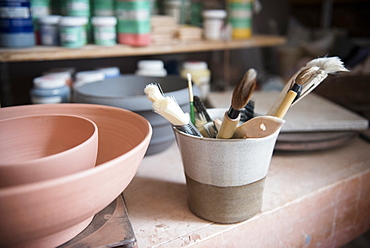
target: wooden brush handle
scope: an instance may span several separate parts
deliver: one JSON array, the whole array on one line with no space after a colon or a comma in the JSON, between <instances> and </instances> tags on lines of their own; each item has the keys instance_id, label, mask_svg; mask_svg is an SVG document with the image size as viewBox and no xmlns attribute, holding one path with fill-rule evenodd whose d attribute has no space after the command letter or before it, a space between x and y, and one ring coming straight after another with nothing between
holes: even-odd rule
<instances>
[{"instance_id":1,"label":"wooden brush handle","mask_svg":"<svg viewBox=\"0 0 370 248\"><path fill-rule=\"evenodd\" d=\"M285 96L282 102L274 115L275 116L281 118L283 118L287 112L291 105L297 95L297 93L291 90L289 90L287 94Z\"/></svg>"},{"instance_id":2,"label":"wooden brush handle","mask_svg":"<svg viewBox=\"0 0 370 248\"><path fill-rule=\"evenodd\" d=\"M226 139L232 138L234 131L238 124L240 119L240 114L237 118L233 119L230 119L228 116L227 112L226 112L223 119L220 130L218 131L217 138Z\"/></svg>"}]
</instances>

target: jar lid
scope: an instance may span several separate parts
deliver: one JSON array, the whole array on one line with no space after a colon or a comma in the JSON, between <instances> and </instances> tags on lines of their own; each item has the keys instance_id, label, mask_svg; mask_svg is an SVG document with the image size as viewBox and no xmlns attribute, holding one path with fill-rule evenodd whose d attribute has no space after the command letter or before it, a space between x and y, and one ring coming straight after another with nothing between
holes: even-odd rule
<instances>
[{"instance_id":1,"label":"jar lid","mask_svg":"<svg viewBox=\"0 0 370 248\"><path fill-rule=\"evenodd\" d=\"M55 67L57 68L52 68L47 71L47 73L50 72L69 72L71 75L75 73L76 71L77 70L73 67Z\"/></svg>"},{"instance_id":2,"label":"jar lid","mask_svg":"<svg viewBox=\"0 0 370 248\"><path fill-rule=\"evenodd\" d=\"M104 80L105 76L103 72L97 70L94 70L90 71L81 71L76 73L76 81L79 82L92 82Z\"/></svg>"},{"instance_id":3,"label":"jar lid","mask_svg":"<svg viewBox=\"0 0 370 248\"><path fill-rule=\"evenodd\" d=\"M120 75L120 69L117 67L105 67L103 68L97 68L97 70L103 72L106 78L118 76Z\"/></svg>"},{"instance_id":4,"label":"jar lid","mask_svg":"<svg viewBox=\"0 0 370 248\"><path fill-rule=\"evenodd\" d=\"M183 63L183 67L184 69L195 70L203 70L207 69L207 63L203 61L188 61Z\"/></svg>"},{"instance_id":5,"label":"jar lid","mask_svg":"<svg viewBox=\"0 0 370 248\"><path fill-rule=\"evenodd\" d=\"M88 21L87 17L79 17L67 16L63 16L65 17L61 17L60 21L60 25L65 26L82 26L87 24L88 22Z\"/></svg>"},{"instance_id":6,"label":"jar lid","mask_svg":"<svg viewBox=\"0 0 370 248\"><path fill-rule=\"evenodd\" d=\"M203 17L205 18L222 19L226 17L227 13L225 10L204 10L202 13Z\"/></svg>"},{"instance_id":7,"label":"jar lid","mask_svg":"<svg viewBox=\"0 0 370 248\"><path fill-rule=\"evenodd\" d=\"M62 78L58 77L50 76L49 75L45 76L37 77L33 79L33 83L35 88L44 88L46 89L57 88L61 87L66 86L66 80Z\"/></svg>"},{"instance_id":8,"label":"jar lid","mask_svg":"<svg viewBox=\"0 0 370 248\"><path fill-rule=\"evenodd\" d=\"M142 60L138 62L138 68L141 69L163 69L164 65L163 61L159 60Z\"/></svg>"},{"instance_id":9,"label":"jar lid","mask_svg":"<svg viewBox=\"0 0 370 248\"><path fill-rule=\"evenodd\" d=\"M59 15L46 15L48 16L43 16L39 17L39 19L38 20L40 24L45 24L54 25L58 24L61 18L61 16Z\"/></svg>"},{"instance_id":10,"label":"jar lid","mask_svg":"<svg viewBox=\"0 0 370 248\"><path fill-rule=\"evenodd\" d=\"M65 80L71 79L72 77L70 72L44 72L46 73L42 73L46 76L50 76L57 77L61 78Z\"/></svg>"},{"instance_id":11,"label":"jar lid","mask_svg":"<svg viewBox=\"0 0 370 248\"><path fill-rule=\"evenodd\" d=\"M146 69L140 69L135 72L136 75L143 76L148 76L163 77L167 76L167 72L163 67L162 69L150 70L150 71Z\"/></svg>"},{"instance_id":12,"label":"jar lid","mask_svg":"<svg viewBox=\"0 0 370 248\"><path fill-rule=\"evenodd\" d=\"M97 17L93 17L92 19L92 23L93 25L102 26L113 26L117 24L117 18L113 16L101 16Z\"/></svg>"}]
</instances>

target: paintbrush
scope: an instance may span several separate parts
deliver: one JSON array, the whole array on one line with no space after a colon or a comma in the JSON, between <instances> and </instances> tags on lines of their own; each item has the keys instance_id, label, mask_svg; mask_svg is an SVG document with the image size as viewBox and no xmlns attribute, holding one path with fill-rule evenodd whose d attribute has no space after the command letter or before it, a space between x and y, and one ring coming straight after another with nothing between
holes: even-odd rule
<instances>
[{"instance_id":1,"label":"paintbrush","mask_svg":"<svg viewBox=\"0 0 370 248\"><path fill-rule=\"evenodd\" d=\"M202 123L199 124L199 126L197 122L197 126L203 136L207 136L211 138L215 138L217 135L218 130L217 129L209 115L204 104L201 99L197 96L194 96L194 105L195 109L198 114L199 118L200 118Z\"/></svg>"},{"instance_id":2,"label":"paintbrush","mask_svg":"<svg viewBox=\"0 0 370 248\"><path fill-rule=\"evenodd\" d=\"M234 135L234 131L238 124L240 119L240 111L248 102L256 86L256 80L257 74L254 69L249 69L238 83L234 89L232 95L231 106L224 116L221 126L217 135L217 138L229 139Z\"/></svg>"},{"instance_id":3,"label":"paintbrush","mask_svg":"<svg viewBox=\"0 0 370 248\"><path fill-rule=\"evenodd\" d=\"M202 100L198 96L194 96L194 106L198 114L204 118L206 122L211 122L213 121L210 117Z\"/></svg>"},{"instance_id":4,"label":"paintbrush","mask_svg":"<svg viewBox=\"0 0 370 248\"><path fill-rule=\"evenodd\" d=\"M249 100L251 101L248 101L247 106L246 104L242 110L241 109L241 114L240 121L245 122L253 118L255 114L254 112L255 104L253 100Z\"/></svg>"},{"instance_id":5,"label":"paintbrush","mask_svg":"<svg viewBox=\"0 0 370 248\"><path fill-rule=\"evenodd\" d=\"M283 118L288 110L292 104L296 99L297 95L302 91L302 85L306 84L306 83L314 77L316 71L316 67L310 67L312 68L307 68L301 71L293 81L292 80L293 84L290 89L286 94L282 102L276 111L277 112L273 115L279 118Z\"/></svg>"},{"instance_id":6,"label":"paintbrush","mask_svg":"<svg viewBox=\"0 0 370 248\"><path fill-rule=\"evenodd\" d=\"M148 84L144 89L144 91L147 97L150 101L154 102L160 99L162 99L164 98L163 91L161 89L159 84L151 83L153 84Z\"/></svg>"},{"instance_id":7,"label":"paintbrush","mask_svg":"<svg viewBox=\"0 0 370 248\"><path fill-rule=\"evenodd\" d=\"M275 115L277 110L281 105L283 100L285 97L286 93L292 86L294 79L304 70L308 68L312 69L310 73L310 78L302 87L300 96L292 103L292 106L302 99L315 88L330 74L335 74L341 72L347 72L348 70L343 66L343 62L337 57L326 57L322 58L318 58L310 61L304 67L300 68L296 74L292 76L281 92L276 100L267 113L267 115Z\"/></svg>"},{"instance_id":8,"label":"paintbrush","mask_svg":"<svg viewBox=\"0 0 370 248\"><path fill-rule=\"evenodd\" d=\"M167 97L162 98L155 101L152 106L154 111L169 121L174 127L183 132L192 135L202 137L202 136L195 126L192 123L189 119L189 116L184 113L181 108L178 104L176 100L172 97L167 96Z\"/></svg>"},{"instance_id":9,"label":"paintbrush","mask_svg":"<svg viewBox=\"0 0 370 248\"><path fill-rule=\"evenodd\" d=\"M186 115L173 97L165 97L161 88L159 84L154 84L149 84L143 89L148 99L153 102L152 106L154 111L159 114L165 118L174 126L178 129L186 133L197 136L202 136L193 124L189 120L188 116Z\"/></svg>"},{"instance_id":10,"label":"paintbrush","mask_svg":"<svg viewBox=\"0 0 370 248\"><path fill-rule=\"evenodd\" d=\"M195 120L194 105L193 94L192 87L191 74L189 73L187 73L188 84L189 96L189 103L190 111L189 111L191 123L192 122L194 126L195 124Z\"/></svg>"}]
</instances>

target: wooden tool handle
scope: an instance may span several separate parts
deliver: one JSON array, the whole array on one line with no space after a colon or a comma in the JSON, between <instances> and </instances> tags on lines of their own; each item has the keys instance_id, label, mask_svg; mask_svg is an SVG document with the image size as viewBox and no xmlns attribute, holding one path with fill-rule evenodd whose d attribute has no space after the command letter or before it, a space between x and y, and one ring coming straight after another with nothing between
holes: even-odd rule
<instances>
[{"instance_id":1,"label":"wooden tool handle","mask_svg":"<svg viewBox=\"0 0 370 248\"><path fill-rule=\"evenodd\" d=\"M275 116L281 118L283 118L287 112L291 105L297 95L297 93L291 90L289 90L287 94L285 96L282 102L274 115Z\"/></svg>"},{"instance_id":2,"label":"wooden tool handle","mask_svg":"<svg viewBox=\"0 0 370 248\"><path fill-rule=\"evenodd\" d=\"M235 119L230 119L227 114L227 112L226 112L223 119L220 130L218 131L217 138L226 139L228 139L232 137L234 133L234 131L238 124L240 119L240 115Z\"/></svg>"}]
</instances>

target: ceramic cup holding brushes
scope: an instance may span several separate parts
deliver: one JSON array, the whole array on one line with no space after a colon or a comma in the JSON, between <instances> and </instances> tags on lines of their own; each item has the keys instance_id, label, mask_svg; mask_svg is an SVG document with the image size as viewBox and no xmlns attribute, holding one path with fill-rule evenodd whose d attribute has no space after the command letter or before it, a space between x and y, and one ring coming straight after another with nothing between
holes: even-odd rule
<instances>
[{"instance_id":1,"label":"ceramic cup holding brushes","mask_svg":"<svg viewBox=\"0 0 370 248\"><path fill-rule=\"evenodd\" d=\"M240 111L248 102L255 87L256 81L256 71L250 68L237 85L233 94L232 107L227 111L223 110L212 118L205 118L207 121L224 117L217 134L217 138L203 137L191 120L192 112L189 117L183 112L174 99L161 93L159 85L149 84L144 90L148 98L153 104L153 110L165 118L172 124L178 146L180 150L187 182L189 205L190 210L196 215L204 219L220 223L233 223L245 220L255 215L261 210L264 182L269 166L276 140L284 121L277 117L271 117L254 122L254 118L248 121L252 125L256 138L251 138L240 130L239 134L243 138L233 137L235 129L239 123L240 117ZM193 96L189 92L190 106L193 106ZM198 105L198 109L203 109L205 117L207 111ZM187 77L190 83L190 76Z\"/></svg>"},{"instance_id":2,"label":"ceramic cup holding brushes","mask_svg":"<svg viewBox=\"0 0 370 248\"><path fill-rule=\"evenodd\" d=\"M196 215L204 219L223 224L240 222L250 218L260 212L262 205L262 199L265 179L269 168L270 162L277 137L284 122L282 119L270 116L274 121L273 126L274 130L271 134L266 132L267 136L261 138L233 139L221 139L201 137L187 134L175 128L173 128L181 155L186 178L189 208ZM209 109L208 112L212 118L222 118L226 109ZM265 131L269 130L270 126L266 122Z\"/></svg>"}]
</instances>

